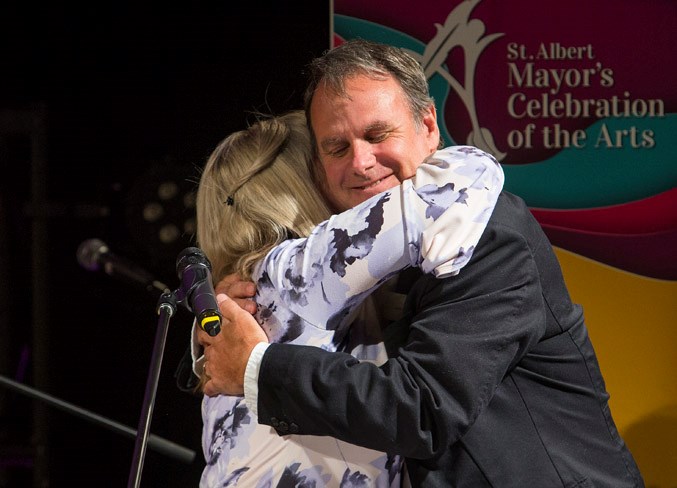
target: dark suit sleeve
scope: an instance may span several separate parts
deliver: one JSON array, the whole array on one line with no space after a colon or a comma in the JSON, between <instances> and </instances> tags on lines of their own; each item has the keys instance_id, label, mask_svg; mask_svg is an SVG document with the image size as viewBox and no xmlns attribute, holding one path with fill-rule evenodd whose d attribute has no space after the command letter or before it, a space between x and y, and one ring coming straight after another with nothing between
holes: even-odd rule
<instances>
[{"instance_id":1,"label":"dark suit sleeve","mask_svg":"<svg viewBox=\"0 0 677 488\"><path fill-rule=\"evenodd\" d=\"M507 371L516 364L530 344L537 341L543 334L544 312L540 285L530 249L518 233L494 223L487 227L471 261L458 276L438 280L429 276L420 279L409 294L404 323L409 329L405 344L398 348L398 354L381 367L359 362L348 354L330 353L313 347L272 344L265 354L260 369L258 410L259 422L275 426L282 435L290 425L300 434L329 435L359 445L420 459L433 457L463 436L488 403Z\"/></svg>"}]
</instances>

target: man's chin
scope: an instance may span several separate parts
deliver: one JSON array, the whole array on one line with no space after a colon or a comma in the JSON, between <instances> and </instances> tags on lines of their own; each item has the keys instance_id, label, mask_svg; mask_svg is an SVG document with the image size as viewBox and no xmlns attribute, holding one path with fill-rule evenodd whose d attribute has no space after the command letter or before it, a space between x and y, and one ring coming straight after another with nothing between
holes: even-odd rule
<instances>
[{"instance_id":1,"label":"man's chin","mask_svg":"<svg viewBox=\"0 0 677 488\"><path fill-rule=\"evenodd\" d=\"M392 175L388 177L381 180L377 183L365 188L355 190L357 197L362 199L364 201L378 194L391 189L399 185L400 181L394 176Z\"/></svg>"},{"instance_id":2,"label":"man's chin","mask_svg":"<svg viewBox=\"0 0 677 488\"><path fill-rule=\"evenodd\" d=\"M351 208L366 201L374 196L382 193L383 192L393 188L392 184L391 186L384 187L379 190L360 191L351 195L350 202L352 203Z\"/></svg>"},{"instance_id":3,"label":"man's chin","mask_svg":"<svg viewBox=\"0 0 677 488\"><path fill-rule=\"evenodd\" d=\"M386 191L398 186L401 182L393 175L392 175L378 182L376 185L371 185L368 187L358 188L342 191L340 195L336 195L332 198L330 195L326 195L332 206L335 210L344 211L362 203L372 197Z\"/></svg>"}]
</instances>

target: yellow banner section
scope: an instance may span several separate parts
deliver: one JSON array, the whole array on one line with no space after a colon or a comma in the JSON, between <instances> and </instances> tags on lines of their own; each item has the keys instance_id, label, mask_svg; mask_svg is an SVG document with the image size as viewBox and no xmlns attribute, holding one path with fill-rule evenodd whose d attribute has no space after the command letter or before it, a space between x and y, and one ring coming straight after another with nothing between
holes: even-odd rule
<instances>
[{"instance_id":1,"label":"yellow banner section","mask_svg":"<svg viewBox=\"0 0 677 488\"><path fill-rule=\"evenodd\" d=\"M672 486L677 477L677 442L677 326L677 281L665 281L648 278L611 267L559 248L555 248L572 299L583 306L587 324L611 398L610 405L618 428L634 456L646 480L657 486Z\"/></svg>"}]
</instances>

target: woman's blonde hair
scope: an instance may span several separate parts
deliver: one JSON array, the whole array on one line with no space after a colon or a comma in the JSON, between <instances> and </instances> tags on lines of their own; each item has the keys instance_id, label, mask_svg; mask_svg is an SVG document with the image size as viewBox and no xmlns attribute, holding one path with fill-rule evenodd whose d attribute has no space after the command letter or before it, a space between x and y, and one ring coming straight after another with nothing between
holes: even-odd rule
<instances>
[{"instance_id":1,"label":"woman's blonde hair","mask_svg":"<svg viewBox=\"0 0 677 488\"><path fill-rule=\"evenodd\" d=\"M314 226L328 218L330 213L318 190L314 186L310 171L312 163L311 143L304 112L294 111L278 117L262 118L247 129L233 133L221 142L209 157L201 177L197 194L197 242L212 264L212 275L215 283L228 274L236 272L246 279L250 278L255 264L274 246L288 238L307 236Z\"/></svg>"}]
</instances>

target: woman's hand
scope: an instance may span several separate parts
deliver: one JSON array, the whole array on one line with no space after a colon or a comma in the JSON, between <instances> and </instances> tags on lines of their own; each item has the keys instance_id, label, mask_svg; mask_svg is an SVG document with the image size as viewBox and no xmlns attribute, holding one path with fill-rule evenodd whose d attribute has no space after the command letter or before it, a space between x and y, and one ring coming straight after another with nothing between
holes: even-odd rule
<instances>
[{"instance_id":1,"label":"woman's hand","mask_svg":"<svg viewBox=\"0 0 677 488\"><path fill-rule=\"evenodd\" d=\"M254 283L250 281L243 281L239 274L234 273L226 276L216 284L215 289L216 294L225 294L243 309L252 314L256 313L256 302L252 299L256 292L256 287Z\"/></svg>"}]
</instances>

